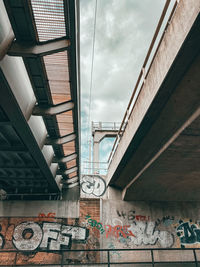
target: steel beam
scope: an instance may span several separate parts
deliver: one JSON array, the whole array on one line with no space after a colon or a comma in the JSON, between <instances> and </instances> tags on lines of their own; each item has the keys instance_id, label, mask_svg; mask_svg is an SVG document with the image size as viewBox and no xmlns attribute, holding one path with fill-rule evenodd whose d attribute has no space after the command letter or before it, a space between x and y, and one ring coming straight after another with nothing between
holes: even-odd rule
<instances>
[{"instance_id":1,"label":"steel beam","mask_svg":"<svg viewBox=\"0 0 200 267\"><path fill-rule=\"evenodd\" d=\"M11 147L7 146L0 146L0 151L3 152L1 151L6 152L13 152L17 153L20 152L24 152L28 151L28 149L22 146L9 146Z\"/></svg>"},{"instance_id":2,"label":"steel beam","mask_svg":"<svg viewBox=\"0 0 200 267\"><path fill-rule=\"evenodd\" d=\"M65 163L77 158L77 154L75 153L68 156L64 156L66 157L60 158L54 157L53 159L53 163Z\"/></svg>"},{"instance_id":3,"label":"steel beam","mask_svg":"<svg viewBox=\"0 0 200 267\"><path fill-rule=\"evenodd\" d=\"M76 136L75 134L71 134L55 139L53 139L48 137L45 142L45 145L61 145L69 142L75 140Z\"/></svg>"},{"instance_id":4,"label":"steel beam","mask_svg":"<svg viewBox=\"0 0 200 267\"><path fill-rule=\"evenodd\" d=\"M76 183L66 184L65 183L64 188L72 188L80 184L78 182L74 182Z\"/></svg>"},{"instance_id":5,"label":"steel beam","mask_svg":"<svg viewBox=\"0 0 200 267\"><path fill-rule=\"evenodd\" d=\"M66 39L56 39L44 44L35 45L31 45L27 43L24 42L20 43L16 41L12 43L12 44L9 50L8 51L8 55L12 56L31 57L39 57L48 55L66 50L70 45L70 40Z\"/></svg>"},{"instance_id":6,"label":"steel beam","mask_svg":"<svg viewBox=\"0 0 200 267\"><path fill-rule=\"evenodd\" d=\"M0 121L0 126L11 125L12 125L10 121Z\"/></svg>"},{"instance_id":7,"label":"steel beam","mask_svg":"<svg viewBox=\"0 0 200 267\"><path fill-rule=\"evenodd\" d=\"M72 178L66 180L62 179L61 183L65 185L66 184L70 184L78 181L79 177L78 179L78 176L76 176Z\"/></svg>"},{"instance_id":8,"label":"steel beam","mask_svg":"<svg viewBox=\"0 0 200 267\"><path fill-rule=\"evenodd\" d=\"M28 150L31 156L46 179L50 191L55 193L60 191L56 183L53 175L40 149L32 131L31 130L24 116L14 95L9 85L10 84L17 79L17 73L9 72L6 78L0 68L0 92L1 90L0 104L8 117L20 138L22 139L25 146ZM13 168L17 166L12 165Z\"/></svg>"},{"instance_id":9,"label":"steel beam","mask_svg":"<svg viewBox=\"0 0 200 267\"><path fill-rule=\"evenodd\" d=\"M57 115L59 114L73 109L74 105L75 104L71 101L68 101L57 105L45 107L42 107L38 105L34 107L32 114L32 115L39 116L50 116Z\"/></svg>"},{"instance_id":10,"label":"steel beam","mask_svg":"<svg viewBox=\"0 0 200 267\"><path fill-rule=\"evenodd\" d=\"M57 175L67 175L74 172L78 170L78 168L76 167L72 167L74 168L71 168L67 170L62 170L58 169L57 171Z\"/></svg>"}]
</instances>

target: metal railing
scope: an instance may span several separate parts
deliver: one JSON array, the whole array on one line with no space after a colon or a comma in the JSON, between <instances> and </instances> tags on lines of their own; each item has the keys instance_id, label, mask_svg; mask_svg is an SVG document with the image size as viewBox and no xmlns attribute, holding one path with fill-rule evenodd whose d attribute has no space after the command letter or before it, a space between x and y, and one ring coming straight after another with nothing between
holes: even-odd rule
<instances>
[{"instance_id":1,"label":"metal railing","mask_svg":"<svg viewBox=\"0 0 200 267\"><path fill-rule=\"evenodd\" d=\"M130 117L133 111L136 102L140 92L144 85L150 69L158 50L165 34L173 16L180 0L176 0L168 19L163 32L159 41L158 40L158 36L161 28L163 26L165 17L168 11L171 1L172 0L166 0L166 2L160 18L155 32L149 48L143 64L138 78L135 86L130 100L123 119L118 132L111 152L108 161L109 165L111 164L113 157L121 139L128 123ZM154 48L155 48L155 51L151 59L152 52ZM156 48L155 47L156 42L157 40L158 44Z\"/></svg>"},{"instance_id":2,"label":"metal railing","mask_svg":"<svg viewBox=\"0 0 200 267\"><path fill-rule=\"evenodd\" d=\"M183 264L192 267L192 266L196 267L200 266L200 259L196 256L199 256L200 252L200 248L148 248L142 248L138 249L93 249L77 250L73 249L71 250L67 250L63 249L58 251L49 250L29 251L7 250L0 250L0 258L2 253L11 253L15 252L20 254L25 253L26 255L36 253L40 251L50 253L60 253L61 257L58 263L47 263L43 264L42 261L39 266L55 266L59 267L72 266L79 266L88 265L96 266L103 265L109 267L113 265L117 265L122 266L126 264L131 266L138 265L148 267L146 266L156 267L157 265L162 266L162 264L166 264L163 266L178 266L174 264ZM170 252L177 252L176 257L181 258L178 260L170 260ZM93 253L97 259L94 261L89 260L89 254ZM125 252L129 252L128 256L118 257L119 253L123 253ZM87 259L87 261L79 259L79 263L77 259L80 254ZM27 261L27 264L22 266L37 266L32 263L29 265ZM70 253L70 258L73 252L73 259L69 259L67 254ZM163 258L162 257L164 255L166 260L159 260L159 257ZM1 265L0 261L0 266L13 266L13 264L9 265ZM20 266L22 265L14 264L14 266ZM130 258L131 254L133 256L131 261ZM74 257L76 252L78 257ZM144 256L141 256L141 251ZM181 267L183 265L177 265ZM162 253L164 251L165 255Z\"/></svg>"},{"instance_id":3,"label":"metal railing","mask_svg":"<svg viewBox=\"0 0 200 267\"><path fill-rule=\"evenodd\" d=\"M107 131L105 130L112 131L119 131L121 124L120 122L92 122L92 133L97 130L101 131L102 130Z\"/></svg>"}]
</instances>

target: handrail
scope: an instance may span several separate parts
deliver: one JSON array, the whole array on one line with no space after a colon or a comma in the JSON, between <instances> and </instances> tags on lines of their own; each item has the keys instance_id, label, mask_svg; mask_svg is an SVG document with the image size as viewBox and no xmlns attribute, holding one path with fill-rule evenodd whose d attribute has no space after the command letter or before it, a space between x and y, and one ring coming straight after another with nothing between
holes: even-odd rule
<instances>
[{"instance_id":1,"label":"handrail","mask_svg":"<svg viewBox=\"0 0 200 267\"><path fill-rule=\"evenodd\" d=\"M9 250L5 249L0 250L0 254L3 253L31 253L43 252L50 253L61 253L61 258L58 263L40 263L40 266L69 266L67 265L74 266L93 265L97 266L98 265L106 265L109 267L116 264L120 265L125 264L132 266L135 264L147 264L153 267L158 263L165 264L175 264L180 263L184 264L185 263L190 264L197 267L200 261L197 259L197 255L196 251L200 251L200 248L146 248L124 249L115 249L117 248L109 249L63 249L57 250L43 249L36 251L25 250L21 251L14 249ZM77 253L83 252L88 253L93 252L97 253L98 252L107 252L104 257L99 257L99 259L94 261L90 261L88 256L88 261L79 262L71 260L68 264L66 260L67 253ZM154 252L158 252L160 251L166 251L166 253L172 251L176 251L179 253L183 253L188 251L192 251L193 253L192 259L186 258L184 260L178 259L180 260L171 260L169 257L165 260L159 260L155 256ZM125 257L116 259L116 257L113 258L112 256L114 253L127 252L131 252L129 251L139 252L141 251L150 252L148 261L142 261L141 256L136 258L134 261L129 260ZM105 254L98 254L102 256ZM17 264L15 266L22 266ZM8 266L12 266L14 265L5 265ZM65 252L65 258L63 256ZM0 266L4 266L3 265L0 264ZM28 266L32 265L27 264ZM147 254L146 257L147 260ZM65 259L65 263L64 260Z\"/></svg>"},{"instance_id":2,"label":"handrail","mask_svg":"<svg viewBox=\"0 0 200 267\"><path fill-rule=\"evenodd\" d=\"M116 150L122 137L128 123L128 121L132 113L139 95L148 75L150 69L154 60L161 43L168 27L174 14L178 4L180 0L176 0L168 19L165 27L163 32L150 63L147 72L145 69L150 58L151 53L153 49L159 33L162 25L163 25L164 19L167 13L171 0L166 0L166 2L160 18L153 37L149 48L143 64L138 78L135 86L130 100L121 124L111 151L108 161L109 167L111 163ZM137 95L136 95L139 84L142 82L140 89Z\"/></svg>"}]
</instances>

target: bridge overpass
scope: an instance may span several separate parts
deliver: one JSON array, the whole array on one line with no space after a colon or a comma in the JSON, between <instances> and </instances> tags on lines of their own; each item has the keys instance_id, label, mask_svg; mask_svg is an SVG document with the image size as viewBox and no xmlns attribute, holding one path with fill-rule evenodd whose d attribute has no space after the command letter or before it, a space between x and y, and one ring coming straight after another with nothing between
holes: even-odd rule
<instances>
[{"instance_id":1,"label":"bridge overpass","mask_svg":"<svg viewBox=\"0 0 200 267\"><path fill-rule=\"evenodd\" d=\"M17 1L0 1L0 24L1 28L0 35L0 90L1 94L0 101L0 187L9 199L57 199L61 197L63 188L70 188L78 185L80 171L79 166L80 148L79 143L80 135L79 100L79 14L78 1L36 1Z\"/></svg>"},{"instance_id":2,"label":"bridge overpass","mask_svg":"<svg viewBox=\"0 0 200 267\"><path fill-rule=\"evenodd\" d=\"M146 63L146 59L135 89L136 90L142 76L144 77L140 91L138 95L133 95L122 123L126 122L126 127L122 135L118 135L118 141L115 145L108 170L107 184L118 189L122 190L122 198L125 200L150 200L161 201L200 200L199 187L200 189L200 166L199 162L200 154L200 42L200 0L192 0L190 1L182 1L176 3L147 73L144 76L144 68Z\"/></svg>"}]
</instances>

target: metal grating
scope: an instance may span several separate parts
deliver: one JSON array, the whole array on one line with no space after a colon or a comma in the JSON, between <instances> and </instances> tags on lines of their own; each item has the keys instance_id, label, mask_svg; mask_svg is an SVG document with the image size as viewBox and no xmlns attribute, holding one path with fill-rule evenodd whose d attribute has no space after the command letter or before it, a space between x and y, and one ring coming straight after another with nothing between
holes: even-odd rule
<instances>
[{"instance_id":1,"label":"metal grating","mask_svg":"<svg viewBox=\"0 0 200 267\"><path fill-rule=\"evenodd\" d=\"M31 0L32 7L36 25L39 39L39 41L46 41L61 37L66 36L65 20L64 9L64 5L63 0Z\"/></svg>"},{"instance_id":2,"label":"metal grating","mask_svg":"<svg viewBox=\"0 0 200 267\"><path fill-rule=\"evenodd\" d=\"M64 179L69 178L69 172L65 172L70 166L79 166L79 98L79 83L77 83L76 73L79 69L77 61L77 54L76 47L78 39L76 33L78 29L77 26L76 15L77 3L72 1L64 0L32 0L28 1L14 0L4 0L4 1L17 42L26 46L30 45L39 47L41 45L48 48L49 43L55 48L53 52L47 49L47 55L34 57L22 53L14 56L22 56L26 68L34 91L37 102L37 112L33 112L34 116L42 116L48 133L46 145L53 146L55 156L51 162L58 162L59 170L57 173L62 174ZM0 163L5 164L5 167L12 167L14 163L18 169L27 167L37 169L38 167L32 159L28 159L27 147L22 144L17 144L17 140L14 140L14 147L6 141L3 131L0 134L0 147L2 144L2 149L6 148L9 153L0 154ZM68 111L56 111L54 106L69 101L71 101ZM64 52L60 52L58 42L66 39L70 42L70 47L66 46ZM52 184L55 182L50 180L50 184L46 183L46 188L41 190L46 193L52 192ZM45 114L40 111L51 109L54 109L55 113L49 114ZM9 122L6 117L2 119L1 125L9 126ZM45 164L44 171L50 176L52 175L51 170ZM73 159L72 153L76 155L76 159L69 161L72 164L67 165L69 159ZM21 176L17 169L15 178ZM6 136L13 133L6 130ZM27 177L25 171L21 180ZM68 135L73 133L73 136L66 139ZM55 169L52 176L57 174ZM71 158L63 158L65 156L71 156ZM0 116L5 114L0 111ZM6 172L2 172L2 179L4 174ZM77 167L78 174L80 169ZM27 187L29 182L26 180ZM13 193L12 189L9 193ZM40 186L43 187L43 182ZM19 10L21 15L19 17ZM24 187L23 191L26 191Z\"/></svg>"}]
</instances>

